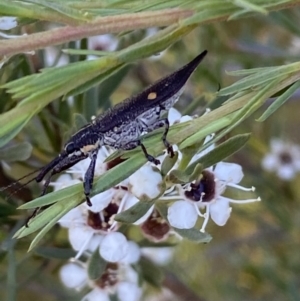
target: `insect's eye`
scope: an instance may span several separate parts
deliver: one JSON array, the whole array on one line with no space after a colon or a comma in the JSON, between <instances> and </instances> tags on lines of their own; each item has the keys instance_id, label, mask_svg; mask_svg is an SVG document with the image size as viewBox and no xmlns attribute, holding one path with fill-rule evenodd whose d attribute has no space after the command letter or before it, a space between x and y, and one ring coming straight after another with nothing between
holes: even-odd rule
<instances>
[{"instance_id":1,"label":"insect's eye","mask_svg":"<svg viewBox=\"0 0 300 301\"><path fill-rule=\"evenodd\" d=\"M73 153L75 150L76 149L74 144L75 143L72 142L68 143L65 147L65 151L69 154Z\"/></svg>"}]
</instances>

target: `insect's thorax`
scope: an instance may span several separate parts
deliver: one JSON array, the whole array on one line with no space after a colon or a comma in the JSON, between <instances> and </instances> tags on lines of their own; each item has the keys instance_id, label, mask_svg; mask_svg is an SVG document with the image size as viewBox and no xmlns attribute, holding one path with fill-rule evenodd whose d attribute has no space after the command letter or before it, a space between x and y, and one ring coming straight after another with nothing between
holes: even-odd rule
<instances>
[{"instance_id":1,"label":"insect's thorax","mask_svg":"<svg viewBox=\"0 0 300 301\"><path fill-rule=\"evenodd\" d=\"M104 140L103 141L104 144L116 148L131 149L130 144L132 147L136 146L134 142L138 141L140 136L144 134L148 133L152 131L152 126L161 119L161 115L169 110L174 104L178 99L181 94L183 89L181 89L175 94L170 98L158 105L150 109L149 109L130 120L123 119L119 124L112 129L103 133Z\"/></svg>"}]
</instances>

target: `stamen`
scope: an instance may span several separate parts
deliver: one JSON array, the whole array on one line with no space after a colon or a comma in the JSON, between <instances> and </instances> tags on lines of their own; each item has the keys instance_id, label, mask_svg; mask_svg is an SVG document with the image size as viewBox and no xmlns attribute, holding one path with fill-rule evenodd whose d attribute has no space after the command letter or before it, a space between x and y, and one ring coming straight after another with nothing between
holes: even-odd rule
<instances>
[{"instance_id":1,"label":"stamen","mask_svg":"<svg viewBox=\"0 0 300 301\"><path fill-rule=\"evenodd\" d=\"M121 213L125 205L126 201L129 196L129 193L125 193L122 199L121 198L121 202L120 202L118 210L116 214L120 213L120 211ZM108 228L108 232L113 230L116 226L118 222L114 220L111 224L112 225Z\"/></svg>"},{"instance_id":2,"label":"stamen","mask_svg":"<svg viewBox=\"0 0 300 301\"><path fill-rule=\"evenodd\" d=\"M181 200L184 198L182 196L178 195L176 196L167 196L161 197L157 200L163 200L161 201L166 200Z\"/></svg>"},{"instance_id":3,"label":"stamen","mask_svg":"<svg viewBox=\"0 0 300 301\"><path fill-rule=\"evenodd\" d=\"M251 191L253 192L257 189L253 186L251 188L247 188L236 184L231 183L227 183L226 186L230 186L231 187L236 188L243 191Z\"/></svg>"},{"instance_id":4,"label":"stamen","mask_svg":"<svg viewBox=\"0 0 300 301\"><path fill-rule=\"evenodd\" d=\"M206 215L201 213L197 205L198 204L194 202L191 204L194 204L195 209L198 215L201 217L205 218L206 216Z\"/></svg>"},{"instance_id":5,"label":"stamen","mask_svg":"<svg viewBox=\"0 0 300 301\"><path fill-rule=\"evenodd\" d=\"M22 35L8 35L2 32L0 32L0 36L4 38L11 39L15 38L19 38L23 36L27 36L27 34L25 33Z\"/></svg>"},{"instance_id":6,"label":"stamen","mask_svg":"<svg viewBox=\"0 0 300 301\"><path fill-rule=\"evenodd\" d=\"M204 218L205 218L201 228L200 231L200 232L205 233L205 229L208 223L210 215L209 210L209 206L210 208L209 204L207 207L206 205L206 213L204 214Z\"/></svg>"},{"instance_id":7,"label":"stamen","mask_svg":"<svg viewBox=\"0 0 300 301\"><path fill-rule=\"evenodd\" d=\"M84 243L81 248L76 255L74 259L76 259L80 258L80 257L84 252L86 249L86 248L90 242L92 237L93 237L94 233L92 232L91 232L89 237L88 237Z\"/></svg>"},{"instance_id":8,"label":"stamen","mask_svg":"<svg viewBox=\"0 0 300 301\"><path fill-rule=\"evenodd\" d=\"M259 197L255 199L238 200L234 200L230 199L230 203L244 204L249 203L257 202L261 201L261 198Z\"/></svg>"}]
</instances>

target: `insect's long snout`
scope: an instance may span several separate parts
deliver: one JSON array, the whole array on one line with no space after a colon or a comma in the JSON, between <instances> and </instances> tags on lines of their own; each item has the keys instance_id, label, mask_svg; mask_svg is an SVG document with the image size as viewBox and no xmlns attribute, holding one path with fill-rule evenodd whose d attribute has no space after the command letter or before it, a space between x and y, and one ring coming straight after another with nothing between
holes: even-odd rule
<instances>
[{"instance_id":1,"label":"insect's long snout","mask_svg":"<svg viewBox=\"0 0 300 301\"><path fill-rule=\"evenodd\" d=\"M64 156L61 154L55 158L48 164L42 169L36 177L35 179L37 183L41 182L49 171L53 170L54 167L62 160Z\"/></svg>"}]
</instances>

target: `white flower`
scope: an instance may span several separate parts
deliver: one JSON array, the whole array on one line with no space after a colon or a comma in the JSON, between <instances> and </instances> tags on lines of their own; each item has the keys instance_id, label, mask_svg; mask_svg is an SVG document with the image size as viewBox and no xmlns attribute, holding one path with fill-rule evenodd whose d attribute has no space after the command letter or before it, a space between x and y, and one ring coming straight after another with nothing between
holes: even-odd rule
<instances>
[{"instance_id":1,"label":"white flower","mask_svg":"<svg viewBox=\"0 0 300 301\"><path fill-rule=\"evenodd\" d=\"M170 192L170 195L166 195L160 200L177 200L168 209L168 219L171 225L177 228L184 229L188 229L194 227L199 216L205 218L201 230L203 232L204 232L210 216L217 225L221 226L225 225L230 216L231 210L230 203L246 203L260 201L260 198L255 199L237 200L230 199L222 196L227 186L229 186L246 191L254 191L253 187L249 189L237 185L243 177L242 167L238 164L221 162L216 165L214 169L207 169L202 172L202 178L184 187L178 186L179 193ZM203 215L199 209L206 208L206 213Z\"/></svg>"},{"instance_id":2,"label":"white flower","mask_svg":"<svg viewBox=\"0 0 300 301\"><path fill-rule=\"evenodd\" d=\"M9 30L17 26L18 25L16 17L12 17L5 16L1 17L0 18L0 30Z\"/></svg>"},{"instance_id":3,"label":"white flower","mask_svg":"<svg viewBox=\"0 0 300 301\"><path fill-rule=\"evenodd\" d=\"M127 264L133 264L138 262L140 258L141 254L141 252L140 248L136 243L132 241L128 241L127 246L128 244L128 250L126 256L121 259L120 262Z\"/></svg>"},{"instance_id":4,"label":"white flower","mask_svg":"<svg viewBox=\"0 0 300 301\"><path fill-rule=\"evenodd\" d=\"M181 123L192 120L193 118L192 116L186 115L182 116L182 115L179 111L174 108L171 108L168 113L168 116L169 124L172 125L176 123Z\"/></svg>"},{"instance_id":5,"label":"white flower","mask_svg":"<svg viewBox=\"0 0 300 301\"><path fill-rule=\"evenodd\" d=\"M105 34L103 35L93 36L88 38L88 48L89 50L100 51L109 51L111 52L116 50L118 45L118 40L114 35L110 34ZM87 58L89 60L94 60L100 57L97 55L88 55Z\"/></svg>"},{"instance_id":6,"label":"white flower","mask_svg":"<svg viewBox=\"0 0 300 301\"><path fill-rule=\"evenodd\" d=\"M262 165L265 170L270 171L276 172L277 176L283 180L289 180L293 179L296 175L296 173L300 171L300 147L294 144L285 142L278 139L271 139L271 152L264 157L262 161Z\"/></svg>"},{"instance_id":7,"label":"white flower","mask_svg":"<svg viewBox=\"0 0 300 301\"><path fill-rule=\"evenodd\" d=\"M146 164L129 177L129 191L136 197L141 200L151 200L156 198L160 195L163 183L163 180L161 174L158 169L150 164Z\"/></svg>"},{"instance_id":8,"label":"white flower","mask_svg":"<svg viewBox=\"0 0 300 301\"><path fill-rule=\"evenodd\" d=\"M164 265L168 264L171 260L174 253L174 248L172 247L145 247L141 249L142 254L148 258L153 262L159 265Z\"/></svg>"},{"instance_id":9,"label":"white flower","mask_svg":"<svg viewBox=\"0 0 300 301\"><path fill-rule=\"evenodd\" d=\"M97 158L95 168L95 174L94 172L95 177L99 176L105 173L108 169L108 164L104 162L107 157L112 154L113 150L110 148L103 146L99 149L97 156ZM73 175L73 177L81 179L81 180L84 179L84 176L91 162L91 158L87 158L83 160L82 160L71 167L66 171L69 173Z\"/></svg>"},{"instance_id":10,"label":"white flower","mask_svg":"<svg viewBox=\"0 0 300 301\"><path fill-rule=\"evenodd\" d=\"M128 256L129 247L128 244L126 237L121 233L115 232L111 232L113 233L108 233L103 239L101 243L99 251L102 258L110 262L117 262Z\"/></svg>"},{"instance_id":11,"label":"white flower","mask_svg":"<svg viewBox=\"0 0 300 301\"><path fill-rule=\"evenodd\" d=\"M168 209L168 219L171 225L176 228L185 229L189 229L194 227L198 218L197 214L193 214L195 213L195 208L192 204L187 202L183 200L181 202L180 200L172 204Z\"/></svg>"},{"instance_id":12,"label":"white flower","mask_svg":"<svg viewBox=\"0 0 300 301\"><path fill-rule=\"evenodd\" d=\"M57 47L51 46L44 48L44 62L45 66L49 67L58 66L64 66L68 64L69 62L69 56L61 52L61 50Z\"/></svg>"},{"instance_id":13,"label":"white flower","mask_svg":"<svg viewBox=\"0 0 300 301\"><path fill-rule=\"evenodd\" d=\"M60 272L59 272L61 280L66 287L72 289L79 289L79 290L85 286L86 282L86 280L88 277L87 271L80 265L76 263L71 262L61 267Z\"/></svg>"},{"instance_id":14,"label":"white flower","mask_svg":"<svg viewBox=\"0 0 300 301\"><path fill-rule=\"evenodd\" d=\"M138 275L135 270L126 264L108 263L104 272L100 278L95 281L88 279L87 266L84 262L75 262L69 263L62 267L60 271L60 278L62 282L67 288L81 290L85 287L88 287L92 290L84 296L82 300L95 301L110 301L110 295L117 294L119 301L139 301L142 293L141 289L138 285Z\"/></svg>"},{"instance_id":15,"label":"white flower","mask_svg":"<svg viewBox=\"0 0 300 301\"><path fill-rule=\"evenodd\" d=\"M99 288L95 288L86 295L82 298L82 301L110 301L109 295L103 290Z\"/></svg>"},{"instance_id":16,"label":"white flower","mask_svg":"<svg viewBox=\"0 0 300 301\"><path fill-rule=\"evenodd\" d=\"M108 51L112 51L116 50L118 44L118 40L114 35L110 34L102 34L104 35L93 36L88 38L88 48L91 50Z\"/></svg>"}]
</instances>

